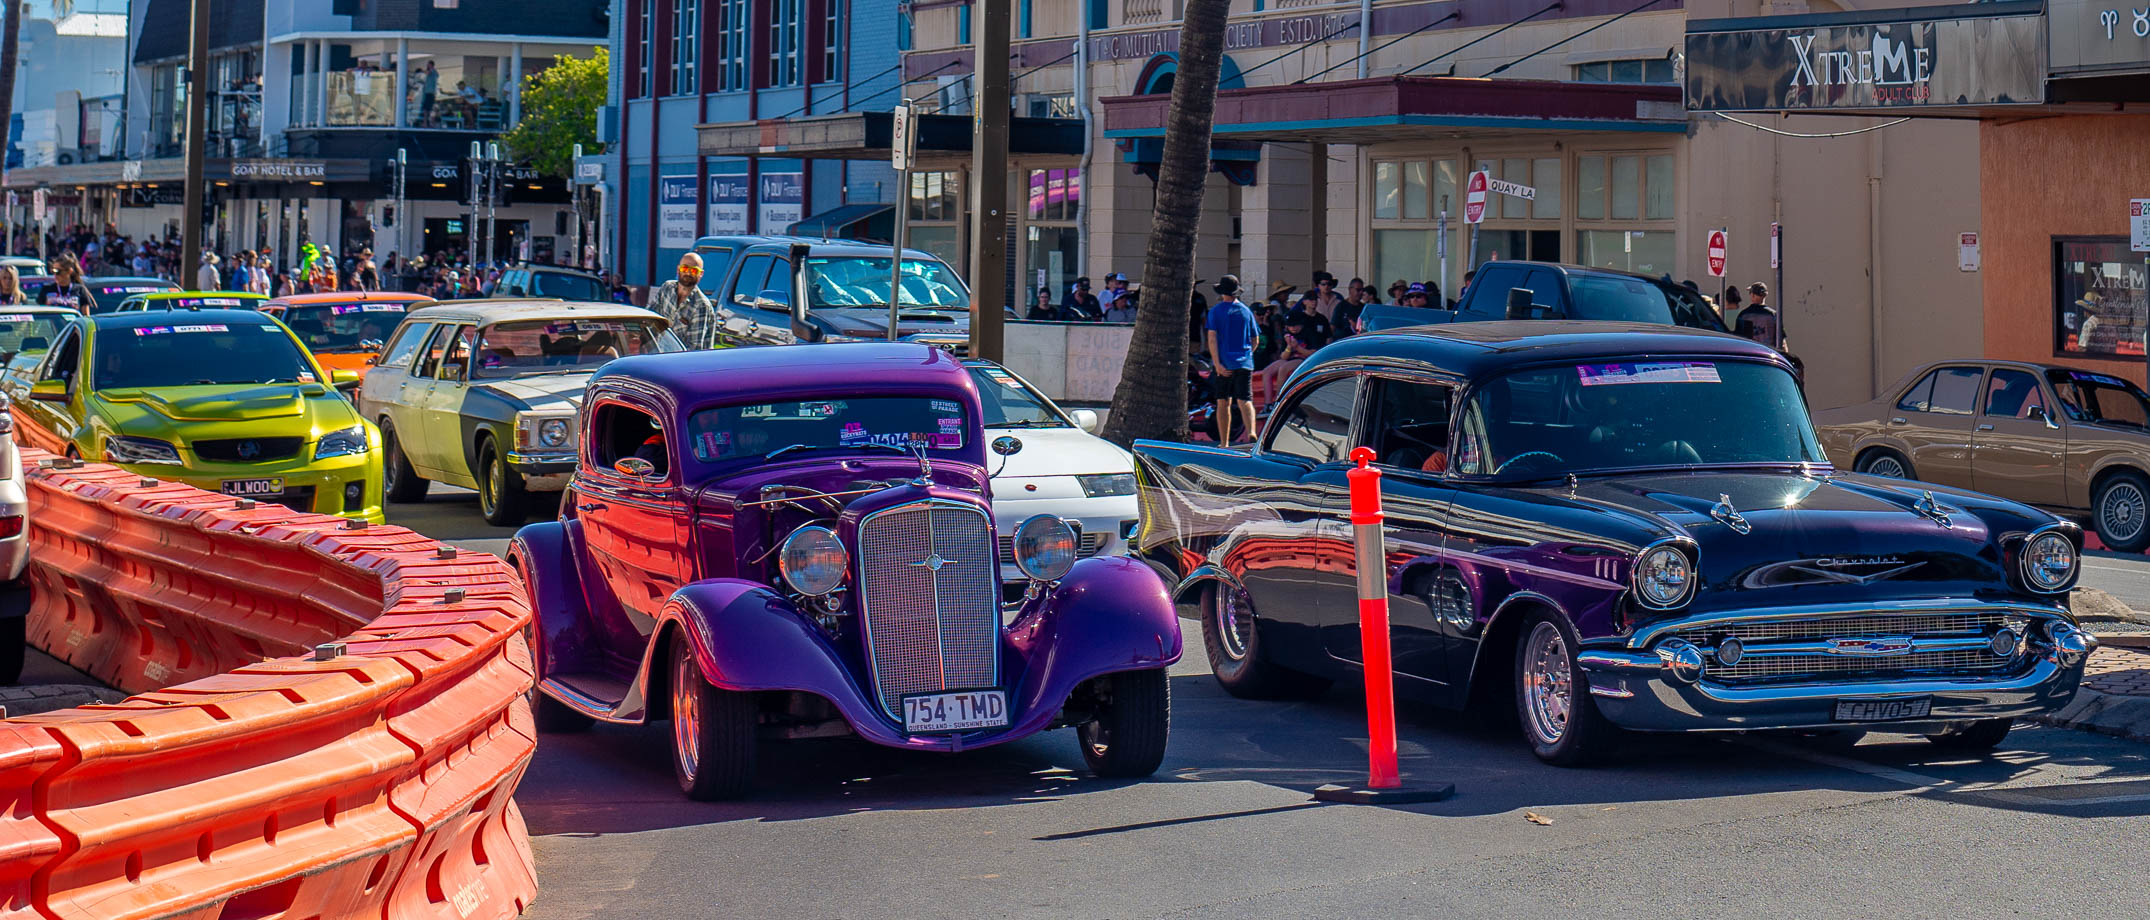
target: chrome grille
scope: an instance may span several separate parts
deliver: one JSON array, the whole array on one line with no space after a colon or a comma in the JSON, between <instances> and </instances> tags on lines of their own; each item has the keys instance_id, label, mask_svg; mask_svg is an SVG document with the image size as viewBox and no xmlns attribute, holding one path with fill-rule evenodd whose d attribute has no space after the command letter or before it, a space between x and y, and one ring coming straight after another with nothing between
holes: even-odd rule
<instances>
[{"instance_id":1,"label":"chrome grille","mask_svg":"<svg viewBox=\"0 0 2150 920\"><path fill-rule=\"evenodd\" d=\"M994 562L980 551L992 545L990 520L982 508L953 502L929 501L898 506L868 515L858 529L863 624L876 688L885 712L900 722L906 695L996 686L1000 619L998 575ZM937 571L928 563L933 559L943 560Z\"/></svg>"},{"instance_id":2,"label":"chrome grille","mask_svg":"<svg viewBox=\"0 0 2150 920\"><path fill-rule=\"evenodd\" d=\"M1070 525L1075 527L1079 540L1078 550L1079 558L1087 558L1095 555L1103 549L1109 537L1109 534L1084 532L1071 520ZM1002 534L997 541L1001 561L1006 564L1013 564L1013 534Z\"/></svg>"},{"instance_id":3,"label":"chrome grille","mask_svg":"<svg viewBox=\"0 0 2150 920\"><path fill-rule=\"evenodd\" d=\"M1999 657L1984 649L1958 650L1920 652L1885 658L1866 658L1834 655L1750 656L1729 667L1712 663L1706 673L1710 679L1725 681L1763 681L1798 677L1883 676L1912 672L1943 671L1959 673L1993 671L2020 659Z\"/></svg>"},{"instance_id":4,"label":"chrome grille","mask_svg":"<svg viewBox=\"0 0 2150 920\"><path fill-rule=\"evenodd\" d=\"M1774 641L1810 640L1873 635L1952 636L1989 634L2002 625L2005 614L1991 612L1891 615L1869 615L1816 619L1745 621L1708 625L1681 630L1680 637L1698 645L1711 646L1721 637L1731 636L1748 643Z\"/></svg>"}]
</instances>

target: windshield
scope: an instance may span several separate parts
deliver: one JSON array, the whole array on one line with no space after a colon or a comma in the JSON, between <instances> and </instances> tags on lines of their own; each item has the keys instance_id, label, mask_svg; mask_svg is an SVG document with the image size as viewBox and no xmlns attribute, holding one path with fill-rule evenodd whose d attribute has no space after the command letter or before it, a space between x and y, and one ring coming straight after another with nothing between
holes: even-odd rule
<instances>
[{"instance_id":1,"label":"windshield","mask_svg":"<svg viewBox=\"0 0 2150 920\"><path fill-rule=\"evenodd\" d=\"M0 313L0 354L35 354L47 351L63 327L63 317L56 314Z\"/></svg>"},{"instance_id":2,"label":"windshield","mask_svg":"<svg viewBox=\"0 0 2150 920\"><path fill-rule=\"evenodd\" d=\"M595 278L577 274L555 272L537 271L531 273L530 295L574 301L604 302L609 300L607 289Z\"/></svg>"},{"instance_id":3,"label":"windshield","mask_svg":"<svg viewBox=\"0 0 2150 920\"><path fill-rule=\"evenodd\" d=\"M255 322L197 322L100 330L95 340L94 386L99 389L116 389L285 382L318 383L313 366L281 326L269 321Z\"/></svg>"},{"instance_id":4,"label":"windshield","mask_svg":"<svg viewBox=\"0 0 2150 920\"><path fill-rule=\"evenodd\" d=\"M2150 397L2132 383L2120 378L2090 372L2052 370L2047 373L2065 412L2073 420L2125 426L2141 429L2150 428Z\"/></svg>"},{"instance_id":5,"label":"windshield","mask_svg":"<svg viewBox=\"0 0 2150 920\"><path fill-rule=\"evenodd\" d=\"M89 282L88 286L95 302L94 312L110 312L117 307L118 302L132 295L177 290L177 286L169 283L161 283L151 280L118 282Z\"/></svg>"},{"instance_id":6,"label":"windshield","mask_svg":"<svg viewBox=\"0 0 2150 920\"><path fill-rule=\"evenodd\" d=\"M1722 321L1696 297L1691 300L1685 296L1673 294L1646 280L1621 276L1577 273L1571 277L1574 302L1572 319L1618 321L1678 325L1725 332Z\"/></svg>"},{"instance_id":7,"label":"windshield","mask_svg":"<svg viewBox=\"0 0 2150 920\"><path fill-rule=\"evenodd\" d=\"M502 323L487 328L478 346L477 377L499 378L531 373L579 372L592 370L618 357L683 350L677 339L650 321L634 319L606 320L545 320Z\"/></svg>"},{"instance_id":8,"label":"windshield","mask_svg":"<svg viewBox=\"0 0 2150 920\"><path fill-rule=\"evenodd\" d=\"M283 314L284 323L315 353L351 353L380 351L387 334L397 326L408 306L402 303L364 302L360 303L292 305Z\"/></svg>"},{"instance_id":9,"label":"windshield","mask_svg":"<svg viewBox=\"0 0 2150 920\"><path fill-rule=\"evenodd\" d=\"M1460 473L1532 479L1627 468L1708 464L1782 464L1824 461L1800 393L1790 373L1772 365L1731 361L1688 360L1565 365L1527 370L1496 378L1476 388L1465 409L1455 468Z\"/></svg>"},{"instance_id":10,"label":"windshield","mask_svg":"<svg viewBox=\"0 0 2150 920\"><path fill-rule=\"evenodd\" d=\"M972 366L970 370L981 398L982 423L984 428L1059 428L1071 426L1038 395L1023 385L1022 381L1002 368L989 366Z\"/></svg>"},{"instance_id":11,"label":"windshield","mask_svg":"<svg viewBox=\"0 0 2150 920\"><path fill-rule=\"evenodd\" d=\"M811 308L830 308L887 306L891 272L889 259L865 257L808 257L807 265L811 295L809 302ZM906 259L903 263L901 305L911 305L967 309L970 303L969 296L955 272L943 263L933 260Z\"/></svg>"},{"instance_id":12,"label":"windshield","mask_svg":"<svg viewBox=\"0 0 2150 920\"><path fill-rule=\"evenodd\" d=\"M688 419L688 432L695 457L707 463L747 457L765 457L816 449L868 450L889 449L908 454L912 442L924 442L932 451L954 451L966 446L966 424L961 405L957 401L914 397L873 397L838 400L788 401L713 408L697 412Z\"/></svg>"}]
</instances>

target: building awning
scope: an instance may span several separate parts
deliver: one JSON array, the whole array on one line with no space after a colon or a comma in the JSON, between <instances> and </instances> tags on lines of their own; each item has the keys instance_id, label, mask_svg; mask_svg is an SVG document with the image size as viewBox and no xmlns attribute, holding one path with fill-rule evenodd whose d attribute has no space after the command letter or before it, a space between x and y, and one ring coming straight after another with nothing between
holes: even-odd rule
<instances>
[{"instance_id":1,"label":"building awning","mask_svg":"<svg viewBox=\"0 0 2150 920\"><path fill-rule=\"evenodd\" d=\"M890 160L893 112L859 112L780 119L698 125L700 156L771 157L809 159ZM1080 119L1014 117L1009 136L1011 155L1064 155L1078 158L1082 154L1083 130ZM972 149L973 119L968 115L928 114L918 116L915 149L918 158L968 157Z\"/></svg>"},{"instance_id":2,"label":"building awning","mask_svg":"<svg viewBox=\"0 0 2150 920\"><path fill-rule=\"evenodd\" d=\"M787 235L884 242L893 238L893 205L869 203L842 205L791 224L785 231Z\"/></svg>"},{"instance_id":3,"label":"building awning","mask_svg":"<svg viewBox=\"0 0 2150 920\"><path fill-rule=\"evenodd\" d=\"M360 159L260 158L210 158L205 161L204 180L212 184L321 184L337 182L374 182L374 163ZM73 185L120 185L172 183L184 182L185 162L181 157L138 160L118 160L12 169L7 176L8 188Z\"/></svg>"},{"instance_id":4,"label":"building awning","mask_svg":"<svg viewBox=\"0 0 2150 920\"><path fill-rule=\"evenodd\" d=\"M1441 77L1390 77L1374 79L1256 87L1218 92L1214 132L1219 139L1277 142L1306 141L1361 144L1523 131L1684 132L1687 126L1678 86ZM1169 95L1111 97L1103 100L1105 137L1112 139L1162 137L1169 118Z\"/></svg>"}]
</instances>

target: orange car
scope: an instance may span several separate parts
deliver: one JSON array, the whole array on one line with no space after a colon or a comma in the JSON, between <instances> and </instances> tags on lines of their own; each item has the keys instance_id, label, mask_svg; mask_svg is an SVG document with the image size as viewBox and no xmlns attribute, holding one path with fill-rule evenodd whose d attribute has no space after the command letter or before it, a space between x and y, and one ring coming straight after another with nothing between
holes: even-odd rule
<instances>
[{"instance_id":1,"label":"orange car","mask_svg":"<svg viewBox=\"0 0 2150 920\"><path fill-rule=\"evenodd\" d=\"M356 291L290 295L265 302L259 309L282 320L301 339L329 372L352 371L362 376L380 352L388 335L400 324L406 310L431 301L426 296L399 292L368 292Z\"/></svg>"}]
</instances>

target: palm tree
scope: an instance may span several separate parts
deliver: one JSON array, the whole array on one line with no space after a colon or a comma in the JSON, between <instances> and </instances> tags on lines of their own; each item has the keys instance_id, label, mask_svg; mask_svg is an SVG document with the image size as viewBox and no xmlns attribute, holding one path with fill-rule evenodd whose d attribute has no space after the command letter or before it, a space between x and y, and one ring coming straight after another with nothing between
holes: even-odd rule
<instances>
[{"instance_id":1,"label":"palm tree","mask_svg":"<svg viewBox=\"0 0 2150 920\"><path fill-rule=\"evenodd\" d=\"M1187 436L1186 373L1195 245L1205 181L1209 171L1211 139L1229 0L1188 0L1185 8L1166 130L1156 186L1156 200L1142 278L1142 302L1103 436L1125 447L1138 437L1182 440Z\"/></svg>"}]
</instances>

